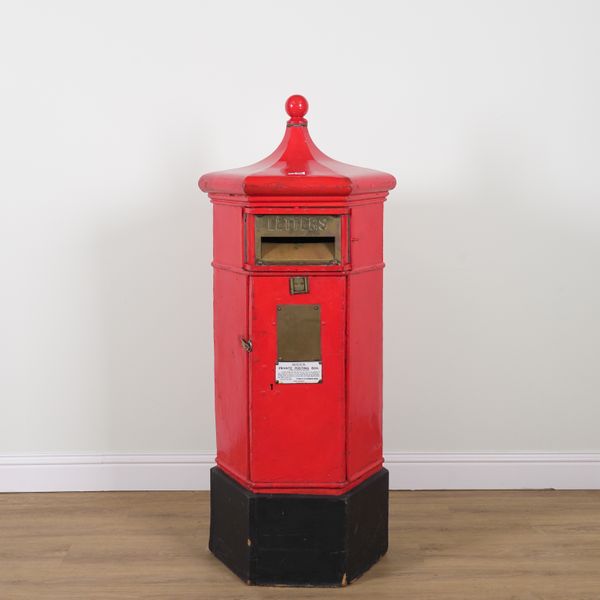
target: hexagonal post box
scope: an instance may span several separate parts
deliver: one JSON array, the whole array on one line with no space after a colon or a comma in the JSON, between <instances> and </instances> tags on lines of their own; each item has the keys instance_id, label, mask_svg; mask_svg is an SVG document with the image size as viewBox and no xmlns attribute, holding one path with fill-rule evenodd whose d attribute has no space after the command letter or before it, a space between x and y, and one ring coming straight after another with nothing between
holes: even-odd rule
<instances>
[{"instance_id":1,"label":"hexagonal post box","mask_svg":"<svg viewBox=\"0 0 600 600\"><path fill-rule=\"evenodd\" d=\"M309 136L305 115L309 106L303 96L293 96L285 103L289 118L283 141L269 157L248 167L206 174L198 181L201 189L208 193L214 208L214 326L217 465L211 472L211 521L209 546L212 552L245 581L252 584L341 586L354 580L387 551L388 477L382 459L382 340L383 202L396 181L390 174L340 163L320 152Z\"/></svg>"}]
</instances>

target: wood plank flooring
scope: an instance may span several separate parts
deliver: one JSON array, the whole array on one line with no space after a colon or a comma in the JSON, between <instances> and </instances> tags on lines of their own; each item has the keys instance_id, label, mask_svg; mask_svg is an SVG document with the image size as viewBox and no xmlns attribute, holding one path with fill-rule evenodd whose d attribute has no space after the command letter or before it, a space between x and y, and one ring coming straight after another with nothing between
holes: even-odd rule
<instances>
[{"instance_id":1,"label":"wood plank flooring","mask_svg":"<svg viewBox=\"0 0 600 600\"><path fill-rule=\"evenodd\" d=\"M0 494L0 600L143 599L169 600L332 599L490 600L505 599L600 600L600 491L443 491L439 492L392 492L389 553L364 576L346 588L327 589L247 587L208 552L208 492L57 493L51 494Z\"/></svg>"}]
</instances>

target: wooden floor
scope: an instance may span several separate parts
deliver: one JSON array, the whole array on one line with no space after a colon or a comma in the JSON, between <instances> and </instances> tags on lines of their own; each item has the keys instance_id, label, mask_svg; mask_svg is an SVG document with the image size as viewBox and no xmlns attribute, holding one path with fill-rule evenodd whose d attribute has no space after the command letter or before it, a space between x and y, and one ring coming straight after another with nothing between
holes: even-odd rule
<instances>
[{"instance_id":1,"label":"wooden floor","mask_svg":"<svg viewBox=\"0 0 600 600\"><path fill-rule=\"evenodd\" d=\"M73 599L281 599L352 598L369 600L388 599L445 599L468 600L520 599L600 600L600 491L454 491L450 492L392 492L389 553L365 575L347 588L329 589L275 588L247 587L208 552L208 494L204 492L58 493L52 494L0 494L0 600Z\"/></svg>"}]
</instances>

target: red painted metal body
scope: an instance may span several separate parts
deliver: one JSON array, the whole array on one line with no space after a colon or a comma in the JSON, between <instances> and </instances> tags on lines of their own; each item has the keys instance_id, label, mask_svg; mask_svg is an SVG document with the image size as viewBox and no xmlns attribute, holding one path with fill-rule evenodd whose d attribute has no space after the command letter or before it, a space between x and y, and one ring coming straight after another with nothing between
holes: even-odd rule
<instances>
[{"instance_id":1,"label":"red painted metal body","mask_svg":"<svg viewBox=\"0 0 600 600\"><path fill-rule=\"evenodd\" d=\"M290 117L283 141L271 156L249 167L204 175L199 182L200 189L208 193L214 206L214 297L215 387L218 466L245 487L257 493L342 494L382 468L382 341L383 201L396 182L392 175L336 162L319 151L310 138L304 118L308 105L304 97L292 96L286 106ZM338 264L258 264L255 256L254 221L257 215L340 215L341 250ZM278 384L274 378L277 355L276 309L279 304L317 304L320 308L322 379L321 383ZM306 276L310 282L308 294L291 295L289 281L291 276ZM245 351L242 340L251 340L252 352Z\"/></svg>"}]
</instances>

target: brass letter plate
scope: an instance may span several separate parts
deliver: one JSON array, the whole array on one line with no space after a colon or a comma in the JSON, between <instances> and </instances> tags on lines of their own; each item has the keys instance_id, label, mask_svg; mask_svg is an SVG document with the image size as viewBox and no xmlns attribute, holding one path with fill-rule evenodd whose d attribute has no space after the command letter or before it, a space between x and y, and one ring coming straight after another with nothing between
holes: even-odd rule
<instances>
[{"instance_id":1,"label":"brass letter plate","mask_svg":"<svg viewBox=\"0 0 600 600\"><path fill-rule=\"evenodd\" d=\"M341 220L339 215L292 214L278 215L255 215L255 255L257 264L286 264L307 265L311 264L334 265L341 264L341 246L340 242L341 228Z\"/></svg>"}]
</instances>

